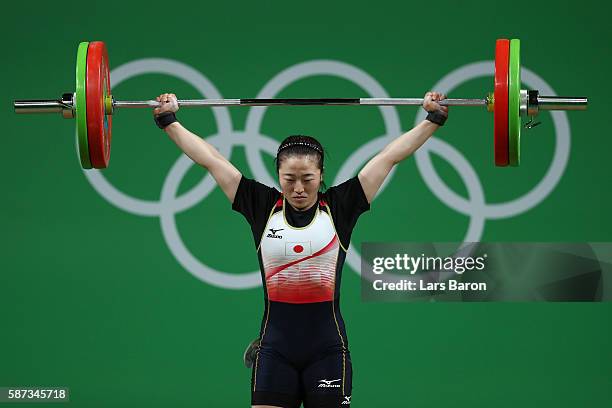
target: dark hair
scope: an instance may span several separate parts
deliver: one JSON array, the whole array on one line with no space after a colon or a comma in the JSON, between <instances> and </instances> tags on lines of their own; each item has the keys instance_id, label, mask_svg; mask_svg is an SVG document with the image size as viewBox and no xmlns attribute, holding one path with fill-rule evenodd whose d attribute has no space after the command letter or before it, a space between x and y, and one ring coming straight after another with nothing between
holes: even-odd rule
<instances>
[{"instance_id":1,"label":"dark hair","mask_svg":"<svg viewBox=\"0 0 612 408\"><path fill-rule=\"evenodd\" d=\"M275 160L277 174L279 170L281 162L285 159L292 156L301 156L305 155L310 156L315 156L317 165L323 175L324 167L324 160L325 154L322 145L313 137L305 135L291 135L284 139L279 146ZM324 182L322 182L323 187L327 188Z\"/></svg>"}]
</instances>

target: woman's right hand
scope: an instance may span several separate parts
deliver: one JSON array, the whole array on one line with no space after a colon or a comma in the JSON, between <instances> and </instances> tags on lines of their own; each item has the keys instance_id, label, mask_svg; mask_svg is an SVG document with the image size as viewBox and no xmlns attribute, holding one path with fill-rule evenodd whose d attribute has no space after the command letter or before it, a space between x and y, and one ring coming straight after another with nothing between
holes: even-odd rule
<instances>
[{"instance_id":1,"label":"woman's right hand","mask_svg":"<svg viewBox=\"0 0 612 408\"><path fill-rule=\"evenodd\" d=\"M157 97L156 101L160 102L160 106L154 109L153 112L154 115L158 115L165 112L177 112L179 108L178 102L177 98L175 94L164 93Z\"/></svg>"}]
</instances>

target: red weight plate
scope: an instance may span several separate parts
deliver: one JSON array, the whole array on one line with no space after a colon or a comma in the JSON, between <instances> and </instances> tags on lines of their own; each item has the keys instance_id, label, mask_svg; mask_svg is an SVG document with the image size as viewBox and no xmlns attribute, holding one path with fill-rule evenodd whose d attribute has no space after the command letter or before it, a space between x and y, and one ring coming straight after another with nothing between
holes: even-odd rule
<instances>
[{"instance_id":1,"label":"red weight plate","mask_svg":"<svg viewBox=\"0 0 612 408\"><path fill-rule=\"evenodd\" d=\"M105 103L105 98L110 97L110 80L108 56L106 47L103 42L97 41L89 44L87 56L86 101L87 99L87 131L89 146L90 157L92 166L99 169L108 167L110 157L112 117L106 114Z\"/></svg>"},{"instance_id":2,"label":"red weight plate","mask_svg":"<svg viewBox=\"0 0 612 408\"><path fill-rule=\"evenodd\" d=\"M508 150L508 77L510 45L510 41L506 39L497 39L496 44L495 70L494 105L494 153L496 166L507 166L509 161Z\"/></svg>"}]
</instances>

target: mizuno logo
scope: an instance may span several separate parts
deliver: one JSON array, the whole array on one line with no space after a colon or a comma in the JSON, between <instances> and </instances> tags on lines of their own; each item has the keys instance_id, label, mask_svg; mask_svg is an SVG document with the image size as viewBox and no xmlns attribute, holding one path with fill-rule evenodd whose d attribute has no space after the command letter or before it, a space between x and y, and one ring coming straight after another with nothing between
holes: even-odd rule
<instances>
[{"instance_id":1,"label":"mizuno logo","mask_svg":"<svg viewBox=\"0 0 612 408\"><path fill-rule=\"evenodd\" d=\"M329 380L324 379L320 380L319 381L320 384L317 386L320 388L340 388L340 384L332 384L335 382L340 381L340 379L333 380Z\"/></svg>"},{"instance_id":2,"label":"mizuno logo","mask_svg":"<svg viewBox=\"0 0 612 408\"><path fill-rule=\"evenodd\" d=\"M350 403L351 396L344 396L344 401L340 404L345 405L349 405Z\"/></svg>"},{"instance_id":3,"label":"mizuno logo","mask_svg":"<svg viewBox=\"0 0 612 408\"><path fill-rule=\"evenodd\" d=\"M266 237L271 238L275 238L282 239L282 235L276 235L277 232L284 230L285 229L277 229L271 228L268 230L272 232L266 235L268 236Z\"/></svg>"}]
</instances>

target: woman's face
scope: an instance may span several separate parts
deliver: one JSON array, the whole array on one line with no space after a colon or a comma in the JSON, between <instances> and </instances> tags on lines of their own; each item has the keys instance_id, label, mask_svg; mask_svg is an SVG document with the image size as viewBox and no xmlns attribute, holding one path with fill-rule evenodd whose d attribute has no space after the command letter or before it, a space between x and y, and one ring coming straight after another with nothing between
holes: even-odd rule
<instances>
[{"instance_id":1,"label":"woman's face","mask_svg":"<svg viewBox=\"0 0 612 408\"><path fill-rule=\"evenodd\" d=\"M319 187L322 179L322 174L317 164L316 157L308 155L298 155L286 157L280 162L279 171L279 180L282 192L289 203L297 210L305 210L310 208L317 200Z\"/></svg>"}]
</instances>

